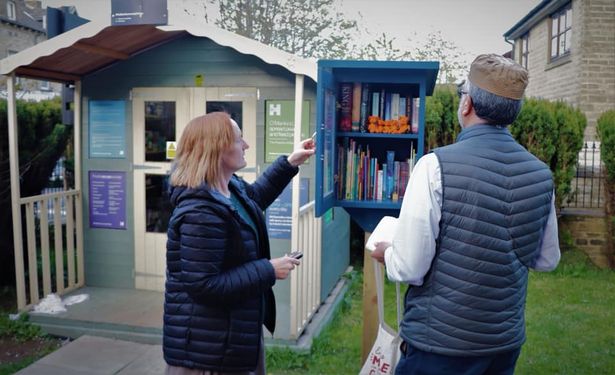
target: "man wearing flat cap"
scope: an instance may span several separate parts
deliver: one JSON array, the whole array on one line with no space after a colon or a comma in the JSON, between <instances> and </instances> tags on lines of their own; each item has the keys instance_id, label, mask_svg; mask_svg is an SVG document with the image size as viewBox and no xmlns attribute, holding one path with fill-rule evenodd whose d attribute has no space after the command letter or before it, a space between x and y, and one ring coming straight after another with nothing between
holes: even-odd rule
<instances>
[{"instance_id":1,"label":"man wearing flat cap","mask_svg":"<svg viewBox=\"0 0 615 375\"><path fill-rule=\"evenodd\" d=\"M560 257L554 201L554 186L549 168L515 141L506 127L516 119L521 108L523 95L528 82L528 71L513 61L495 54L477 56L471 66L468 80L459 87L460 99L458 117L462 130L454 144L439 148L419 160L411 176L402 205L396 233L392 241L378 244L372 256L385 264L389 279L410 284L405 300L405 313L401 323L402 357L396 369L396 374L512 374L525 337L524 312L529 270L550 271L557 267Z\"/></svg>"}]
</instances>

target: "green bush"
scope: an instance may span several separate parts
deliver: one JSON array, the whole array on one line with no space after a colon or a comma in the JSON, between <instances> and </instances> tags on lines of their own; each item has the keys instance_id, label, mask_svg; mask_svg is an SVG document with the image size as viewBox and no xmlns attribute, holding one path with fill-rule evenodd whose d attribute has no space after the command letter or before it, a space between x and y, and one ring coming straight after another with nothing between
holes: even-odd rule
<instances>
[{"instance_id":1,"label":"green bush","mask_svg":"<svg viewBox=\"0 0 615 375\"><path fill-rule=\"evenodd\" d=\"M611 110L602 114L597 121L597 129L598 135L601 141L601 158L603 163L604 163L607 174L607 182L612 185L615 184L615 110Z\"/></svg>"},{"instance_id":2,"label":"green bush","mask_svg":"<svg viewBox=\"0 0 615 375\"><path fill-rule=\"evenodd\" d=\"M519 115L513 124L509 127L512 134L521 145L549 166L553 174L556 193L556 207L560 207L571 191L571 184L574 174L578 154L583 145L583 134L587 122L583 113L563 102L551 102L547 100L530 98L526 100Z\"/></svg>"},{"instance_id":3,"label":"green bush","mask_svg":"<svg viewBox=\"0 0 615 375\"><path fill-rule=\"evenodd\" d=\"M456 87L453 85L438 85L435 89L433 95L426 98L425 126L426 130L425 137L425 152L428 152L434 148L454 143L457 135L461 129L458 122L457 111L459 100L456 93Z\"/></svg>"},{"instance_id":4,"label":"green bush","mask_svg":"<svg viewBox=\"0 0 615 375\"><path fill-rule=\"evenodd\" d=\"M7 315L3 313L0 316L0 337L10 337L19 341L26 341L43 335L40 327L29 323L27 314L21 314L18 319L14 320L9 319Z\"/></svg>"}]
</instances>

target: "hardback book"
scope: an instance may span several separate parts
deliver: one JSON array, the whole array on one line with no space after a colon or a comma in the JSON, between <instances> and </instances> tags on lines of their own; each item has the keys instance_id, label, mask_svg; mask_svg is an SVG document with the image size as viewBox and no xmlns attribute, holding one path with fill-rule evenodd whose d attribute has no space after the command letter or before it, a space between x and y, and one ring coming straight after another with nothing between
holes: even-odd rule
<instances>
[{"instance_id":1,"label":"hardback book","mask_svg":"<svg viewBox=\"0 0 615 375\"><path fill-rule=\"evenodd\" d=\"M366 132L367 129L368 115L370 108L371 108L370 103L371 96L369 92L369 84L362 84L360 114L360 119L359 130L362 132Z\"/></svg>"},{"instance_id":2,"label":"hardback book","mask_svg":"<svg viewBox=\"0 0 615 375\"><path fill-rule=\"evenodd\" d=\"M419 125L419 116L420 98L413 98L412 118L411 119L411 129L412 133L416 134L418 133Z\"/></svg>"},{"instance_id":3,"label":"hardback book","mask_svg":"<svg viewBox=\"0 0 615 375\"><path fill-rule=\"evenodd\" d=\"M385 200L392 200L392 196L395 184L394 178L394 174L395 160L394 162L395 155L395 151L387 151L386 183L385 184L386 188L385 195Z\"/></svg>"},{"instance_id":4,"label":"hardback book","mask_svg":"<svg viewBox=\"0 0 615 375\"><path fill-rule=\"evenodd\" d=\"M353 93L352 104L351 121L352 119L351 127L352 131L358 132L360 129L361 100L362 98L361 90L362 86L360 82L354 82L353 85Z\"/></svg>"},{"instance_id":5,"label":"hardback book","mask_svg":"<svg viewBox=\"0 0 615 375\"><path fill-rule=\"evenodd\" d=\"M400 94L398 93L392 93L391 96L391 119L394 120L398 120L400 115L400 109L399 104Z\"/></svg>"},{"instance_id":6,"label":"hardback book","mask_svg":"<svg viewBox=\"0 0 615 375\"><path fill-rule=\"evenodd\" d=\"M399 115L401 116L405 116L407 117L408 115L406 111L406 97L400 96L399 101Z\"/></svg>"},{"instance_id":7,"label":"hardback book","mask_svg":"<svg viewBox=\"0 0 615 375\"><path fill-rule=\"evenodd\" d=\"M380 92L373 92L372 94L372 98L371 115L374 116L379 116L380 96Z\"/></svg>"},{"instance_id":8,"label":"hardback book","mask_svg":"<svg viewBox=\"0 0 615 375\"><path fill-rule=\"evenodd\" d=\"M339 96L340 110L339 129L342 131L351 131L352 125L352 111L353 87L353 83L340 83L340 94Z\"/></svg>"}]
</instances>

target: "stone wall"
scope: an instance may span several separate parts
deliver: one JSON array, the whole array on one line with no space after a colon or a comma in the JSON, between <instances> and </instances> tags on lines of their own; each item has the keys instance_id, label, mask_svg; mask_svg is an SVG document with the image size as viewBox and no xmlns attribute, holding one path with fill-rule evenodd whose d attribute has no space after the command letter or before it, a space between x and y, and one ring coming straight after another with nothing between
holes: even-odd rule
<instances>
[{"instance_id":1,"label":"stone wall","mask_svg":"<svg viewBox=\"0 0 615 375\"><path fill-rule=\"evenodd\" d=\"M597 139L595 130L597 120L602 113L611 109L615 109L615 0L583 0L580 6L583 10L582 39L581 48L582 68L580 72L580 109L587 115L588 125L585 135L587 139Z\"/></svg>"},{"instance_id":2,"label":"stone wall","mask_svg":"<svg viewBox=\"0 0 615 375\"><path fill-rule=\"evenodd\" d=\"M549 62L550 24L549 16L537 24L529 31L528 48L528 70L531 78L526 91L527 97L536 97L552 100L562 100L579 108L585 113L588 123L585 133L585 140L596 140L596 120L604 112L615 107L615 0L572 0L572 43L570 54L553 62ZM516 58L519 62L519 38L515 43Z\"/></svg>"},{"instance_id":3,"label":"stone wall","mask_svg":"<svg viewBox=\"0 0 615 375\"><path fill-rule=\"evenodd\" d=\"M615 266L613 262L614 258L613 249L609 247L607 218L602 210L563 210L563 214L559 220L560 232L568 230L573 238L573 245L577 248L585 252L594 264L601 268L611 268ZM559 242L563 250L569 250L564 247L565 243Z\"/></svg>"},{"instance_id":4,"label":"stone wall","mask_svg":"<svg viewBox=\"0 0 615 375\"><path fill-rule=\"evenodd\" d=\"M580 28L574 25L580 25L582 20L581 1L577 0L572 2L572 12L573 18L571 51L569 55L560 59L557 63L550 63L549 49L550 41L550 21L549 16L537 24L529 31L528 48L528 69L530 78L526 93L527 97L536 97L551 100L563 100L568 103L576 106L580 106L579 97L580 82L578 73L583 59L578 52L581 47Z\"/></svg>"}]
</instances>

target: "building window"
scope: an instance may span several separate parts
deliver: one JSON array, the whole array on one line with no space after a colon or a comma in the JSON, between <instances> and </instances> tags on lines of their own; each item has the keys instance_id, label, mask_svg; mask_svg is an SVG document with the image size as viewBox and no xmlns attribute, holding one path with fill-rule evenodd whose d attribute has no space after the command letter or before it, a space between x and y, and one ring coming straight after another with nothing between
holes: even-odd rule
<instances>
[{"instance_id":1,"label":"building window","mask_svg":"<svg viewBox=\"0 0 615 375\"><path fill-rule=\"evenodd\" d=\"M525 34L522 38L521 36L520 49L519 62L523 67L527 69L528 67L529 44L529 34Z\"/></svg>"},{"instance_id":2,"label":"building window","mask_svg":"<svg viewBox=\"0 0 615 375\"><path fill-rule=\"evenodd\" d=\"M550 59L553 60L570 53L572 41L572 5L571 3L566 6L551 16L551 30L550 37L551 41L550 46Z\"/></svg>"},{"instance_id":3,"label":"building window","mask_svg":"<svg viewBox=\"0 0 615 375\"><path fill-rule=\"evenodd\" d=\"M51 90L49 81L40 81L40 86L39 84L40 90L45 91L49 91Z\"/></svg>"},{"instance_id":4,"label":"building window","mask_svg":"<svg viewBox=\"0 0 615 375\"><path fill-rule=\"evenodd\" d=\"M12 1L8 1L7 4L7 15L10 20L16 20L16 10L15 3Z\"/></svg>"}]
</instances>

